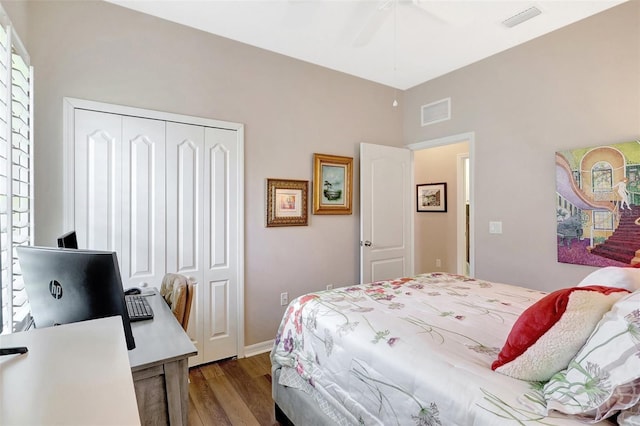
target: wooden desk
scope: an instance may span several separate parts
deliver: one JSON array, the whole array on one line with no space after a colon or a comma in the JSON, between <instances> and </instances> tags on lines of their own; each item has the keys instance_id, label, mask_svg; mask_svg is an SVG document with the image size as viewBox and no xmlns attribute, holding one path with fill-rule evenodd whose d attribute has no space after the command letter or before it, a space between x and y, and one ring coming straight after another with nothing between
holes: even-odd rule
<instances>
[{"instance_id":1,"label":"wooden desk","mask_svg":"<svg viewBox=\"0 0 640 426\"><path fill-rule=\"evenodd\" d=\"M111 317L0 336L0 347L27 346L30 351L23 355L0 356L0 425L62 424L67 425L139 425L140 421L135 397L133 381L120 317Z\"/></svg>"},{"instance_id":2,"label":"wooden desk","mask_svg":"<svg viewBox=\"0 0 640 426\"><path fill-rule=\"evenodd\" d=\"M187 425L188 405L188 357L197 354L197 350L164 301L156 290L153 295L147 297L154 312L154 319L130 323L137 348L129 351L129 358L142 425Z\"/></svg>"}]
</instances>

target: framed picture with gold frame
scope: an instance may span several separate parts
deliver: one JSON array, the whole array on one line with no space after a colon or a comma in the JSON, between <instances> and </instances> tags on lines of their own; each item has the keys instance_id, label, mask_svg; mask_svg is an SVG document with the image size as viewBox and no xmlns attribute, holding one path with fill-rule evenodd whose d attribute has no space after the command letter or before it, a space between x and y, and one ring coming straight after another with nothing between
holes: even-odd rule
<instances>
[{"instance_id":1,"label":"framed picture with gold frame","mask_svg":"<svg viewBox=\"0 0 640 426\"><path fill-rule=\"evenodd\" d=\"M314 160L313 201L313 213L329 215L352 214L353 162L353 157L347 157L314 153Z\"/></svg>"},{"instance_id":2,"label":"framed picture with gold frame","mask_svg":"<svg viewBox=\"0 0 640 426\"><path fill-rule=\"evenodd\" d=\"M266 206L266 227L292 226L308 226L308 180L293 180L268 178L266 182L266 191L267 195Z\"/></svg>"}]
</instances>

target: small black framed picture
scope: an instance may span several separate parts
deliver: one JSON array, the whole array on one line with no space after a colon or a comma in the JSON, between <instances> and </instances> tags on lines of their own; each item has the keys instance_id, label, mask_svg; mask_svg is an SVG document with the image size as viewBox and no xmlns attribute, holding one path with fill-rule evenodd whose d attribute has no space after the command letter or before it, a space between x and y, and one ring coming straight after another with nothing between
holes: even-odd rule
<instances>
[{"instance_id":1,"label":"small black framed picture","mask_svg":"<svg viewBox=\"0 0 640 426\"><path fill-rule=\"evenodd\" d=\"M445 181L440 183L435 183L421 184L417 185L417 212L447 212L447 185Z\"/></svg>"}]
</instances>

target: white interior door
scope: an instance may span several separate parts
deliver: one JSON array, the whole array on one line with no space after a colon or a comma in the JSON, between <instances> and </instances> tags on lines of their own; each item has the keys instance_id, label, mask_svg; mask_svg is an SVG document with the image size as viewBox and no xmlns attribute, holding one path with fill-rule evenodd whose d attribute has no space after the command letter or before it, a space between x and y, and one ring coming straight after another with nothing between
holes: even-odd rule
<instances>
[{"instance_id":1,"label":"white interior door","mask_svg":"<svg viewBox=\"0 0 640 426\"><path fill-rule=\"evenodd\" d=\"M413 190L412 153L408 149L362 143L360 147L360 199L361 221L361 283L363 283L413 275L412 222L412 198Z\"/></svg>"}]
</instances>

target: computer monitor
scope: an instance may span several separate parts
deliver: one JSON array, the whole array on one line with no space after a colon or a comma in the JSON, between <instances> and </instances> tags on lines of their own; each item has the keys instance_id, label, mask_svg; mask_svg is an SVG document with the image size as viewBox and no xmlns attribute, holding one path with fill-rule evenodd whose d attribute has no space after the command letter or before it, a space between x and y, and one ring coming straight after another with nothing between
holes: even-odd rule
<instances>
[{"instance_id":1,"label":"computer monitor","mask_svg":"<svg viewBox=\"0 0 640 426\"><path fill-rule=\"evenodd\" d=\"M75 231L70 231L57 238L57 244L59 248L63 248L78 249L77 236Z\"/></svg>"},{"instance_id":2,"label":"computer monitor","mask_svg":"<svg viewBox=\"0 0 640 426\"><path fill-rule=\"evenodd\" d=\"M121 315L128 349L134 349L135 345L128 316L117 258L116 252L85 250L73 250L43 247L21 246L16 249L35 325L39 328L117 315Z\"/></svg>"}]
</instances>

